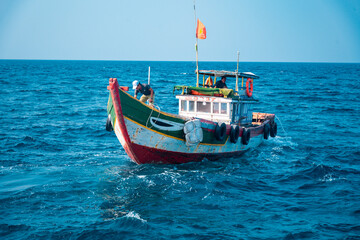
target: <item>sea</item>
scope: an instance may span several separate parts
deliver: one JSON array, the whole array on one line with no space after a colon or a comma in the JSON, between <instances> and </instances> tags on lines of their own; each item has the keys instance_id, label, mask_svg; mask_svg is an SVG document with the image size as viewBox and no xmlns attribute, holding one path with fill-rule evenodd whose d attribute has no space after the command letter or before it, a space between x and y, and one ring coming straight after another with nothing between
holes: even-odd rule
<instances>
[{"instance_id":1,"label":"sea","mask_svg":"<svg viewBox=\"0 0 360 240\"><path fill-rule=\"evenodd\" d=\"M136 164L128 157L114 133L105 131L107 115L106 109L109 93L107 89L109 78L117 78L121 86L130 86L134 79L147 84L149 65L151 69L151 85L155 92L155 102L163 112L178 113L178 104L173 89L174 85L196 85L195 62L98 61L0 60L0 239L235 239L360 239L360 64L344 63L285 63L239 62L239 71L256 73L261 78L254 80L254 97L260 101L254 107L254 111L277 114L278 136L265 141L258 147L236 157L174 165ZM236 62L199 62L199 69L236 70ZM236 80L228 78L227 85L233 88Z\"/></svg>"}]
</instances>

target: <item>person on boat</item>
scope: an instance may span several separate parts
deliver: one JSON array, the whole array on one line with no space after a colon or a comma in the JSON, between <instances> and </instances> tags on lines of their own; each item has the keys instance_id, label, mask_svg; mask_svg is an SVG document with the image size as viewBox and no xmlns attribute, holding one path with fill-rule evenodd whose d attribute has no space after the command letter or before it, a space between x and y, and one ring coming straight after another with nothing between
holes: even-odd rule
<instances>
[{"instance_id":1,"label":"person on boat","mask_svg":"<svg viewBox=\"0 0 360 240\"><path fill-rule=\"evenodd\" d=\"M221 81L217 81L214 86L213 88L228 88L225 82L226 82L226 78L224 75L221 79Z\"/></svg>"},{"instance_id":2,"label":"person on boat","mask_svg":"<svg viewBox=\"0 0 360 240\"><path fill-rule=\"evenodd\" d=\"M141 84L138 80L134 80L132 84L133 84L133 89L135 90L134 97L137 98L138 91L139 92L143 94L140 99L141 102L146 103L147 100L149 100L149 102L152 106L154 102L154 92L150 85L146 84Z\"/></svg>"}]
</instances>

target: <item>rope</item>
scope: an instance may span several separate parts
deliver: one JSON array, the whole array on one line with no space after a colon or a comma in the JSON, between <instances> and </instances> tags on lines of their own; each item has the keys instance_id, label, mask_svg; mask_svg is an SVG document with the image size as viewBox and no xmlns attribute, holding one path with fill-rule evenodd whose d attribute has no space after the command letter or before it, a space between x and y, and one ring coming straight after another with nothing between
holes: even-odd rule
<instances>
[{"instance_id":1,"label":"rope","mask_svg":"<svg viewBox=\"0 0 360 240\"><path fill-rule=\"evenodd\" d=\"M288 136L288 135L286 131L284 130L283 125L280 119L275 115L276 118L279 122L282 128L282 129L284 132L286 136L287 138Z\"/></svg>"},{"instance_id":2,"label":"rope","mask_svg":"<svg viewBox=\"0 0 360 240\"><path fill-rule=\"evenodd\" d=\"M148 128L148 123L151 116L154 110L154 108L157 108L159 111L159 113L157 117L155 118L158 119L160 115L160 111L161 111L159 106L154 104L153 105L152 110L147 120L146 125L147 128L151 129L153 126L149 127Z\"/></svg>"}]
</instances>

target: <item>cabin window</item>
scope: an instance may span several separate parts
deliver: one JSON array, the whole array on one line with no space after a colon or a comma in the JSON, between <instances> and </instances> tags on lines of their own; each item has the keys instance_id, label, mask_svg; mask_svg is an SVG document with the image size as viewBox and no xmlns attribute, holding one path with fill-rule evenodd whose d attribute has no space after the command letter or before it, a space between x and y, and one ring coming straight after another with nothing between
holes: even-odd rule
<instances>
[{"instance_id":1,"label":"cabin window","mask_svg":"<svg viewBox=\"0 0 360 240\"><path fill-rule=\"evenodd\" d=\"M194 101L189 101L189 112L194 112L195 110L195 106Z\"/></svg>"},{"instance_id":2,"label":"cabin window","mask_svg":"<svg viewBox=\"0 0 360 240\"><path fill-rule=\"evenodd\" d=\"M215 102L213 104L213 114L219 114L220 113L219 108L219 106L220 108L219 103Z\"/></svg>"},{"instance_id":3,"label":"cabin window","mask_svg":"<svg viewBox=\"0 0 360 240\"><path fill-rule=\"evenodd\" d=\"M210 113L211 109L211 103L207 102L202 102L198 101L197 104L197 112L201 112Z\"/></svg>"},{"instance_id":4,"label":"cabin window","mask_svg":"<svg viewBox=\"0 0 360 240\"><path fill-rule=\"evenodd\" d=\"M181 111L187 111L187 101L185 100L181 100Z\"/></svg>"},{"instance_id":5,"label":"cabin window","mask_svg":"<svg viewBox=\"0 0 360 240\"><path fill-rule=\"evenodd\" d=\"M227 114L227 103L221 103L221 114Z\"/></svg>"}]
</instances>

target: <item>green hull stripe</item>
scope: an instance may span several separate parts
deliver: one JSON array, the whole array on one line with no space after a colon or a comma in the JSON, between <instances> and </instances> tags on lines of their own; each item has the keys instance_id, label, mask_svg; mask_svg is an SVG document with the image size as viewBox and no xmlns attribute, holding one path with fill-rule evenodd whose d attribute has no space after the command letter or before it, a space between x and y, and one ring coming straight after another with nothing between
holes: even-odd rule
<instances>
[{"instance_id":1,"label":"green hull stripe","mask_svg":"<svg viewBox=\"0 0 360 240\"><path fill-rule=\"evenodd\" d=\"M175 115L166 113L159 112L157 109L153 109L149 107L123 91L119 90L119 93L121 104L123 114L126 118L150 129L154 127L149 119L151 117L162 119L179 123L184 124L186 123L185 119L180 116ZM224 145L227 139L226 137L221 141L217 141L214 136L214 132L203 131L203 139L202 144L219 145ZM175 138L185 140L185 135L183 130L173 131L164 131L156 128L156 131L164 135ZM108 114L111 114L112 122L113 124L115 117L115 112L113 106L112 99L110 94L107 108Z\"/></svg>"}]
</instances>

